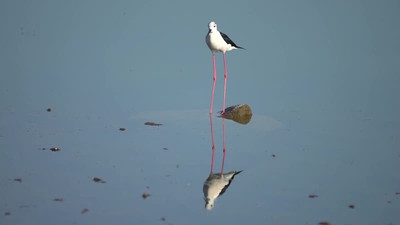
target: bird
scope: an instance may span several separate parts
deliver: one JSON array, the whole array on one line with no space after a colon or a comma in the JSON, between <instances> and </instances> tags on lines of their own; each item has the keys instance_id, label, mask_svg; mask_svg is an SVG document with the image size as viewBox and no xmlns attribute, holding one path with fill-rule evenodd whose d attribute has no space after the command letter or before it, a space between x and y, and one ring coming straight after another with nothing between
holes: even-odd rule
<instances>
[{"instance_id":1,"label":"bird","mask_svg":"<svg viewBox=\"0 0 400 225\"><path fill-rule=\"evenodd\" d=\"M216 198L222 195L227 189L236 175L242 172L243 171L230 171L232 172L224 173L225 174L219 173L210 173L209 177L208 177L203 186L204 201L206 202L205 207L208 211L209 210L213 209Z\"/></svg>"},{"instance_id":2,"label":"bird","mask_svg":"<svg viewBox=\"0 0 400 225\"><path fill-rule=\"evenodd\" d=\"M218 31L216 22L212 21L208 25L209 30L206 36L206 43L211 51L213 58L213 85L212 92L210 109L209 113L212 114L214 96L216 80L216 72L215 53L222 52L223 56L224 66L225 71L224 76L224 87L223 104L223 108L221 114L225 113L226 86L227 80L227 73L226 58L225 53L232 50L237 49L245 49L237 45L225 34L219 31Z\"/></svg>"}]
</instances>

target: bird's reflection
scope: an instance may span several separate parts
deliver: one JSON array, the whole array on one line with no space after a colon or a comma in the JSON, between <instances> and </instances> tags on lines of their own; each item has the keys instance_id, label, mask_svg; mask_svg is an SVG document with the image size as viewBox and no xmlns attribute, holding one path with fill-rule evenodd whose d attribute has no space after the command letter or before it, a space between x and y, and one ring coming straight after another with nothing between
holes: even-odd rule
<instances>
[{"instance_id":1,"label":"bird's reflection","mask_svg":"<svg viewBox=\"0 0 400 225\"><path fill-rule=\"evenodd\" d=\"M210 123L212 143L212 148L211 169L210 174L204 183L203 187L204 199L206 203L205 206L207 210L213 209L215 202L216 198L223 194L227 189L236 175L243 171L232 171L224 174L224 168L226 152L225 131L225 118L222 119L223 129L222 128L223 134L223 154L221 172L216 173L212 172L214 171L215 148L214 133L213 128L212 117L210 114Z\"/></svg>"}]
</instances>

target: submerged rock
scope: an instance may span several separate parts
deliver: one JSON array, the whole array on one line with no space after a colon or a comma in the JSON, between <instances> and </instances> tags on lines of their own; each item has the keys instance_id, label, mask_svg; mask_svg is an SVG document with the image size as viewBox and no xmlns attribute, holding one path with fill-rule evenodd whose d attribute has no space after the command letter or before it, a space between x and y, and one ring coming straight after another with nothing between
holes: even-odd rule
<instances>
[{"instance_id":1,"label":"submerged rock","mask_svg":"<svg viewBox=\"0 0 400 225\"><path fill-rule=\"evenodd\" d=\"M237 105L231 106L225 109L225 113L220 115L220 117L221 117L232 120L241 124L245 124L249 123L252 117L252 111L249 105L245 104L241 104Z\"/></svg>"}]
</instances>

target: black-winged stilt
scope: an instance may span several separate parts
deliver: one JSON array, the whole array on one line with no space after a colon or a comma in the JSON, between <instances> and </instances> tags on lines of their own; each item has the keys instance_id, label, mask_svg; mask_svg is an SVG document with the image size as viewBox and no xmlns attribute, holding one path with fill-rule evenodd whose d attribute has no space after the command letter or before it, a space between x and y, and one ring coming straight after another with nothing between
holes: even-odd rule
<instances>
[{"instance_id":1,"label":"black-winged stilt","mask_svg":"<svg viewBox=\"0 0 400 225\"><path fill-rule=\"evenodd\" d=\"M211 115L212 113L213 102L215 89L216 79L216 72L215 53L218 52L222 52L223 54L224 67L225 71L224 76L224 87L223 108L221 114L225 114L225 104L226 90L227 74L227 70L225 53L228 51L235 49L244 49L244 48L237 46L227 35L223 33L218 31L217 26L217 24L213 21L212 21L208 24L209 28L209 31L206 37L206 42L208 46L212 52L213 56L213 70L214 74L213 79L213 84L211 100L210 113Z\"/></svg>"}]
</instances>

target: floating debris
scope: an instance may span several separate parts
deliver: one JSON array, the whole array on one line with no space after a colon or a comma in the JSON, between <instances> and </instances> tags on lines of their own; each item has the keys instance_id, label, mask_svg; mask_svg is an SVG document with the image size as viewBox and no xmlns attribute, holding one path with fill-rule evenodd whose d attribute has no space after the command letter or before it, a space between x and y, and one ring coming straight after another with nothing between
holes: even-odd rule
<instances>
[{"instance_id":1,"label":"floating debris","mask_svg":"<svg viewBox=\"0 0 400 225\"><path fill-rule=\"evenodd\" d=\"M274 154L270 155L274 158L277 156Z\"/></svg>"},{"instance_id":2,"label":"floating debris","mask_svg":"<svg viewBox=\"0 0 400 225\"><path fill-rule=\"evenodd\" d=\"M15 178L14 181L22 183L20 182L22 182L22 178Z\"/></svg>"},{"instance_id":3,"label":"floating debris","mask_svg":"<svg viewBox=\"0 0 400 225\"><path fill-rule=\"evenodd\" d=\"M145 122L144 125L153 126L159 126L163 125L163 124L152 122Z\"/></svg>"},{"instance_id":4,"label":"floating debris","mask_svg":"<svg viewBox=\"0 0 400 225\"><path fill-rule=\"evenodd\" d=\"M64 201L64 199L62 198L54 198L53 201L60 202Z\"/></svg>"},{"instance_id":5,"label":"floating debris","mask_svg":"<svg viewBox=\"0 0 400 225\"><path fill-rule=\"evenodd\" d=\"M84 208L81 212L81 214L84 214L88 212L90 210L86 208Z\"/></svg>"},{"instance_id":6,"label":"floating debris","mask_svg":"<svg viewBox=\"0 0 400 225\"><path fill-rule=\"evenodd\" d=\"M321 221L323 222L319 222L319 225L330 225L330 223L326 221Z\"/></svg>"},{"instance_id":7,"label":"floating debris","mask_svg":"<svg viewBox=\"0 0 400 225\"><path fill-rule=\"evenodd\" d=\"M142 196L143 199L145 199L149 197L150 195L151 194L143 193Z\"/></svg>"},{"instance_id":8,"label":"floating debris","mask_svg":"<svg viewBox=\"0 0 400 225\"><path fill-rule=\"evenodd\" d=\"M60 151L60 149L56 147L53 147L49 149L54 152Z\"/></svg>"},{"instance_id":9,"label":"floating debris","mask_svg":"<svg viewBox=\"0 0 400 225\"><path fill-rule=\"evenodd\" d=\"M307 197L312 198L318 198L319 196L315 194L311 194Z\"/></svg>"},{"instance_id":10,"label":"floating debris","mask_svg":"<svg viewBox=\"0 0 400 225\"><path fill-rule=\"evenodd\" d=\"M165 151L169 149L165 147L161 149L164 150L165 150Z\"/></svg>"},{"instance_id":11,"label":"floating debris","mask_svg":"<svg viewBox=\"0 0 400 225\"><path fill-rule=\"evenodd\" d=\"M102 178L94 177L93 180L94 182L99 183L105 183L107 182L101 179Z\"/></svg>"},{"instance_id":12,"label":"floating debris","mask_svg":"<svg viewBox=\"0 0 400 225\"><path fill-rule=\"evenodd\" d=\"M52 148L47 148L50 150L54 152L60 151L60 148L56 147L50 147ZM44 151L48 149L44 147L43 147L39 149L42 150Z\"/></svg>"},{"instance_id":13,"label":"floating debris","mask_svg":"<svg viewBox=\"0 0 400 225\"><path fill-rule=\"evenodd\" d=\"M45 111L50 112L53 110L51 108L46 108L48 109Z\"/></svg>"},{"instance_id":14,"label":"floating debris","mask_svg":"<svg viewBox=\"0 0 400 225\"><path fill-rule=\"evenodd\" d=\"M125 128L119 128L120 131L125 131L127 129Z\"/></svg>"},{"instance_id":15,"label":"floating debris","mask_svg":"<svg viewBox=\"0 0 400 225\"><path fill-rule=\"evenodd\" d=\"M395 195L400 195L400 192L396 192Z\"/></svg>"},{"instance_id":16,"label":"floating debris","mask_svg":"<svg viewBox=\"0 0 400 225\"><path fill-rule=\"evenodd\" d=\"M10 216L11 214L11 212L5 212L4 215L6 216Z\"/></svg>"},{"instance_id":17,"label":"floating debris","mask_svg":"<svg viewBox=\"0 0 400 225\"><path fill-rule=\"evenodd\" d=\"M348 206L349 208L354 209L356 207L352 204Z\"/></svg>"},{"instance_id":18,"label":"floating debris","mask_svg":"<svg viewBox=\"0 0 400 225\"><path fill-rule=\"evenodd\" d=\"M161 221L166 221L166 219L167 218L163 217L162 216Z\"/></svg>"}]
</instances>

